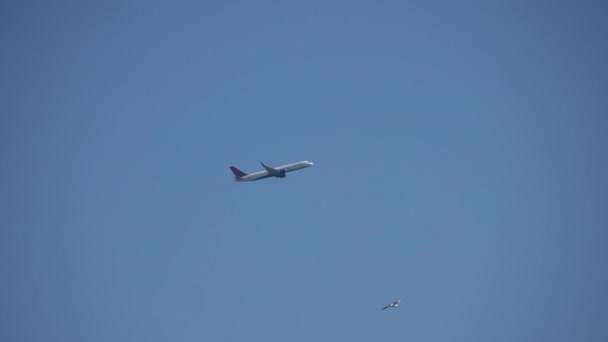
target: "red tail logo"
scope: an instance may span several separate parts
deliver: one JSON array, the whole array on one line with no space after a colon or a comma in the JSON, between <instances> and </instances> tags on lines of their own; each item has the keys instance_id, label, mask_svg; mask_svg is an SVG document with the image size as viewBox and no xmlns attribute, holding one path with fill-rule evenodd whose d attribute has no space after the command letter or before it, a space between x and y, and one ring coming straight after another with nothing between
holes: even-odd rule
<instances>
[{"instance_id":1,"label":"red tail logo","mask_svg":"<svg viewBox=\"0 0 608 342\"><path fill-rule=\"evenodd\" d=\"M238 178L243 177L247 175L246 173L233 166L230 166L230 168L234 175Z\"/></svg>"}]
</instances>

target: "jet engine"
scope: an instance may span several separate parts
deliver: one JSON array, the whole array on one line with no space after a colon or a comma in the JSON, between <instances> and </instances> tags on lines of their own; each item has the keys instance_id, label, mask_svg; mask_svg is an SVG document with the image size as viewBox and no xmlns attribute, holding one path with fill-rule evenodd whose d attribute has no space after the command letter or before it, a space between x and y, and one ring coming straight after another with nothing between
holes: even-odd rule
<instances>
[{"instance_id":1,"label":"jet engine","mask_svg":"<svg viewBox=\"0 0 608 342\"><path fill-rule=\"evenodd\" d=\"M280 170L278 174L275 176L278 178L285 178L286 176L286 172L283 168L282 170Z\"/></svg>"}]
</instances>

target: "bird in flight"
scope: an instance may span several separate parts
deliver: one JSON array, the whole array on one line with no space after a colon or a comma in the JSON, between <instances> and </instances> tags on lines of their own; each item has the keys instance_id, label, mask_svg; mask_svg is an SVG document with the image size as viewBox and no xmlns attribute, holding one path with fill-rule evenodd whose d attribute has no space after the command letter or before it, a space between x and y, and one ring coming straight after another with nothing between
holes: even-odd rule
<instances>
[{"instance_id":1,"label":"bird in flight","mask_svg":"<svg viewBox=\"0 0 608 342\"><path fill-rule=\"evenodd\" d=\"M398 300L388 305L381 309L381 311L391 307L398 308L400 304L400 300Z\"/></svg>"}]
</instances>

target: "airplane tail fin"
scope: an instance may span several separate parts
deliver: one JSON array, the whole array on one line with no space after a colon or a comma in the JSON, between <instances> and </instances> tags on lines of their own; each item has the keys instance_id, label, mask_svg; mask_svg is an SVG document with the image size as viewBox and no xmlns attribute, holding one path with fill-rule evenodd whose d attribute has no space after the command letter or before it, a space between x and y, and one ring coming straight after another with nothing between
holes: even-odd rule
<instances>
[{"instance_id":1,"label":"airplane tail fin","mask_svg":"<svg viewBox=\"0 0 608 342\"><path fill-rule=\"evenodd\" d=\"M239 169L233 166L230 166L230 170L233 172L234 176L238 178L246 176L247 174Z\"/></svg>"}]
</instances>

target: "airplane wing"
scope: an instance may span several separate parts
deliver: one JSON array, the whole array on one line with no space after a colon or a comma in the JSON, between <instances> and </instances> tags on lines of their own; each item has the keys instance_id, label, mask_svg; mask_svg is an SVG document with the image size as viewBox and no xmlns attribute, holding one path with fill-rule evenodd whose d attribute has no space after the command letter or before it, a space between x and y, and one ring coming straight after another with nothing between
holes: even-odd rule
<instances>
[{"instance_id":1,"label":"airplane wing","mask_svg":"<svg viewBox=\"0 0 608 342\"><path fill-rule=\"evenodd\" d=\"M279 172L279 170L273 168L266 165L262 162L261 163L261 164L268 173L272 175L280 173Z\"/></svg>"},{"instance_id":2,"label":"airplane wing","mask_svg":"<svg viewBox=\"0 0 608 342\"><path fill-rule=\"evenodd\" d=\"M381 311L386 309L390 307L392 305L389 305L385 306L385 307L381 309Z\"/></svg>"},{"instance_id":3,"label":"airplane wing","mask_svg":"<svg viewBox=\"0 0 608 342\"><path fill-rule=\"evenodd\" d=\"M268 173L269 175L274 176L280 178L284 178L286 173L285 169L281 169L281 170L270 167L261 162L261 164Z\"/></svg>"}]
</instances>

